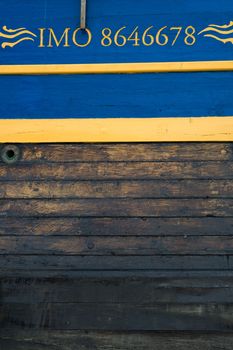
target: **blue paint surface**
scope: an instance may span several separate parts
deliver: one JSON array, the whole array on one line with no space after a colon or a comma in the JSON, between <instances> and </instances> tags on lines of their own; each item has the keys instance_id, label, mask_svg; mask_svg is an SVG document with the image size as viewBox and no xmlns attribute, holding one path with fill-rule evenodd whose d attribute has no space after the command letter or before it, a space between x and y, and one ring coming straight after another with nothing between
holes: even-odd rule
<instances>
[{"instance_id":1,"label":"blue paint surface","mask_svg":"<svg viewBox=\"0 0 233 350\"><path fill-rule=\"evenodd\" d=\"M233 114L233 94L232 73L227 72L223 73L184 73L162 74L114 75L110 75L40 76L20 76L0 77L0 118L121 118L176 117L221 116L229 116Z\"/></svg>"},{"instance_id":2,"label":"blue paint surface","mask_svg":"<svg viewBox=\"0 0 233 350\"><path fill-rule=\"evenodd\" d=\"M88 47L81 48L71 44L69 39L70 47L64 47L64 42L58 47L48 47L48 28L53 28L58 39L68 26L71 34L79 26L80 0L1 0L0 5L1 13L0 32L5 33L3 26L7 27L9 38L0 36L0 64L36 64L138 62L225 60L233 60L233 46L231 42L224 43L213 38L204 36L207 32L197 35L202 30L212 24L225 26L218 35L220 39L230 39L233 35L233 26L227 26L233 19L233 0L197 0L193 1L181 0L117 0L88 0L87 23L94 37ZM0 119L11 118L130 118L228 116L233 116L233 87L232 82L233 72L217 73L184 73L121 75L13 76L0 76ZM135 47L132 41L127 41L126 45L119 47L114 43L114 34L112 36L113 44L108 47L101 46L101 30L106 27L111 28L113 34L122 26L127 26L123 33L127 37L137 25L141 44ZM150 26L155 26L149 33L155 36L160 27L168 26L162 33L170 36L166 46L156 44L149 46L142 45L142 33ZM12 30L24 27L38 37L29 36L32 40L23 41L13 47L2 48L3 43L11 43L25 36L24 34L13 37L16 32ZM189 26L195 27L195 45L185 45L185 29ZM40 41L38 28L45 28L45 47L39 47ZM176 32L168 28L182 26L181 34L172 47ZM81 42L86 41L86 33L78 37ZM216 34L213 30L207 33Z\"/></svg>"},{"instance_id":3,"label":"blue paint surface","mask_svg":"<svg viewBox=\"0 0 233 350\"><path fill-rule=\"evenodd\" d=\"M193 1L181 0L148 0L144 1L138 0L88 0L87 19L87 24L92 32L93 38L91 43L88 47L80 48L72 44L68 47L39 48L38 28L53 28L58 38L60 38L65 28L71 28L70 33L80 25L80 0L2 0L0 4L1 14L0 29L4 25L12 29L24 27L36 34L37 38L32 38L36 41L24 41L13 48L8 47L4 49L0 48L0 64L61 63L140 62L177 61L214 60L233 60L233 45L229 42L225 44L198 33L210 24L226 25L233 21L233 5L232 0L197 0ZM109 47L101 47L101 30L106 27L111 28L113 35L122 25L127 28L121 33L128 37L135 27L139 26L139 35L141 41L144 31L150 26L155 26L149 33L154 36L161 27L168 26L163 33L169 36L169 41L167 45L161 46L155 44L149 47L144 46L140 40L139 47L134 47L130 41L123 47L117 47L114 43ZM184 31L187 26L192 26L196 28L196 43L192 46L185 45L184 41L185 37ZM171 27L182 26L182 31L174 46L172 44L177 31L169 31ZM233 34L218 35L222 38L233 37ZM86 40L86 34L81 34L80 40ZM0 44L6 41L0 37Z\"/></svg>"}]
</instances>

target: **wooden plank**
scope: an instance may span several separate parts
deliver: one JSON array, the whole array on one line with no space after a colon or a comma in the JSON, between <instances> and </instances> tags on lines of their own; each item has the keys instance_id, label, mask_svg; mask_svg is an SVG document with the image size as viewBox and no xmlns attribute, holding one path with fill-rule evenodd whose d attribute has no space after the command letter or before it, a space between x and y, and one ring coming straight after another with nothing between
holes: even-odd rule
<instances>
[{"instance_id":1,"label":"wooden plank","mask_svg":"<svg viewBox=\"0 0 233 350\"><path fill-rule=\"evenodd\" d=\"M36 276L36 271L41 271L41 277L62 275L68 276L72 276L72 272L76 273L80 272L87 276L87 272L90 271L97 275L97 272L109 272L108 275L113 275L113 271L119 271L118 275L123 275L123 272L132 276L141 271L142 276L149 272L156 272L152 275L156 276L157 271L171 271L173 275L182 273L182 271L188 274L189 271L208 271L207 276L212 270L216 275L220 270L221 277L232 271L233 265L233 260L232 256L191 256L176 256L172 255L168 256L80 256L28 255L0 255L1 268L0 275L3 277L11 276L16 271L19 277L25 276L32 277Z\"/></svg>"},{"instance_id":2,"label":"wooden plank","mask_svg":"<svg viewBox=\"0 0 233 350\"><path fill-rule=\"evenodd\" d=\"M118 255L124 255L128 256L133 255L167 255L172 254L183 255L187 254L196 255L229 255L233 254L233 236L211 236L163 237L133 237L135 236L128 237L118 236L112 237L100 236L86 237L68 236L70 237L54 236L45 237L43 236L12 237L2 236L0 243L0 254L11 254L30 255L34 254L41 255Z\"/></svg>"},{"instance_id":3,"label":"wooden plank","mask_svg":"<svg viewBox=\"0 0 233 350\"><path fill-rule=\"evenodd\" d=\"M170 350L172 345L172 350L187 350L187 348L194 350L210 350L217 349L232 350L233 337L230 333L214 334L192 333L179 333L137 332L112 332L74 331L46 331L26 329L27 330L11 329L0 330L1 350L51 350L53 347L57 350L72 350L76 348L83 350L154 350Z\"/></svg>"},{"instance_id":4,"label":"wooden plank","mask_svg":"<svg viewBox=\"0 0 233 350\"><path fill-rule=\"evenodd\" d=\"M230 269L226 270L204 270L200 269L196 270L189 270L185 269L175 270L148 270L150 269L142 270L102 270L65 270L47 269L31 270L28 268L26 269L0 270L0 278L25 278L25 279L34 277L35 278L100 278L104 279L105 278L162 278L193 278L195 277L200 278L221 277L219 278L226 277L233 278L233 274Z\"/></svg>"},{"instance_id":5,"label":"wooden plank","mask_svg":"<svg viewBox=\"0 0 233 350\"><path fill-rule=\"evenodd\" d=\"M191 236L226 236L230 235L233 228L233 218L219 218L213 217L191 218L148 218L144 217L138 218L67 218L63 217L57 218L28 218L0 217L0 236L10 235L17 236L48 236L52 235L61 236L141 236L143 232L143 236Z\"/></svg>"},{"instance_id":6,"label":"wooden plank","mask_svg":"<svg viewBox=\"0 0 233 350\"><path fill-rule=\"evenodd\" d=\"M207 279L206 276L177 276L175 273L173 277L162 276L158 277L135 277L131 276L105 277L101 278L97 277L81 277L71 278L62 276L53 278L47 277L40 278L38 277L23 277L19 278L11 277L1 277L1 284L4 290L4 297L3 302L13 302L13 301L17 293L22 299L19 300L26 300L23 289L30 294L30 298L40 298L46 289L48 289L48 295L51 299L51 301L57 302L62 298L57 291L53 297L53 293L49 291L49 288L55 289L56 285L60 288L61 292L69 288L72 293L72 290L81 291L75 296L64 295L64 299L71 300L68 298L86 298L87 294L90 302L95 297L99 299L103 298L101 293L99 292L95 295L89 287L86 293L80 293L88 286L93 285L93 288L99 291L103 289L110 290L115 287L119 291L125 290L128 285L131 289L134 286L138 291L143 288L156 291L164 289L165 292L173 288L180 290L190 289L191 290L199 289L201 291L213 289L213 292L218 293L218 288L221 292L223 290L230 291L233 287L233 280L229 274L220 276L216 270L216 275L211 274ZM122 303L127 297L124 292L119 293L115 291L108 292L111 299L111 292L116 297L120 298ZM22 288L17 288L19 284ZM149 295L153 298L153 293ZM141 296L131 296L137 298ZM197 293L194 297L198 297ZM33 290L35 290L35 296Z\"/></svg>"},{"instance_id":7,"label":"wooden plank","mask_svg":"<svg viewBox=\"0 0 233 350\"><path fill-rule=\"evenodd\" d=\"M205 217L209 216L220 217L233 217L233 199L69 199L65 200L59 199L41 199L23 200L20 199L16 200L0 200L0 213L2 217L12 216L13 217L89 217L175 217Z\"/></svg>"},{"instance_id":8,"label":"wooden plank","mask_svg":"<svg viewBox=\"0 0 233 350\"><path fill-rule=\"evenodd\" d=\"M228 303L232 303L233 286L231 279L216 279L210 278L205 281L202 279L192 279L192 283L189 279L170 279L151 279L143 278L139 279L133 278L127 278L89 279L66 279L62 278L48 279L38 279L34 278L28 279L23 278L9 279L0 279L2 300L1 304L10 303L20 303L24 304L45 303L84 303L118 303L125 304L129 303L142 304L187 304Z\"/></svg>"},{"instance_id":9,"label":"wooden plank","mask_svg":"<svg viewBox=\"0 0 233 350\"><path fill-rule=\"evenodd\" d=\"M39 329L72 330L120 330L124 331L143 330L151 331L155 330L162 331L225 331L232 332L233 326L233 304L187 304L183 305L177 304L173 305L169 304L164 305L158 304L139 305L141 304L82 303L78 304L74 303L56 303L24 304L14 303L12 304L3 304L1 308L2 326L5 327L15 326L15 325Z\"/></svg>"},{"instance_id":10,"label":"wooden plank","mask_svg":"<svg viewBox=\"0 0 233 350\"><path fill-rule=\"evenodd\" d=\"M116 180L125 179L132 180L139 179L143 180L156 179L212 179L233 179L233 163L229 161L221 162L222 161L210 162L200 162L122 162L72 163L68 165L60 163L34 163L18 164L10 167L0 163L0 181L7 181L14 180L18 181L25 180L29 181L34 180L84 180Z\"/></svg>"},{"instance_id":11,"label":"wooden plank","mask_svg":"<svg viewBox=\"0 0 233 350\"><path fill-rule=\"evenodd\" d=\"M64 144L35 144L19 145L22 152L21 162L42 162L63 163L86 162L96 162L111 161L115 162L130 161L142 162L163 161L225 161L233 159L233 149L231 143L188 143L133 143L129 144L123 143L99 144L81 144L79 143L62 145Z\"/></svg>"},{"instance_id":12,"label":"wooden plank","mask_svg":"<svg viewBox=\"0 0 233 350\"><path fill-rule=\"evenodd\" d=\"M203 198L207 197L214 198L233 198L233 181L229 180L165 180L157 180L139 181L127 180L125 181L54 181L44 182L34 181L20 182L14 181L8 182L4 182L4 186L1 186L0 191L1 198L29 199L33 198L37 199L56 198L188 198Z\"/></svg>"}]
</instances>

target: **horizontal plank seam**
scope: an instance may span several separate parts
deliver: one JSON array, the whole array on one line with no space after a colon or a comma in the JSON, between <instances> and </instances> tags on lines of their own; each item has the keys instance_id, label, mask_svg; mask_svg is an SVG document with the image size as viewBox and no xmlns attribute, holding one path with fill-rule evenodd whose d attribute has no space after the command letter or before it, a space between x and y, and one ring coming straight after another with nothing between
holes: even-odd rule
<instances>
[{"instance_id":1,"label":"horizontal plank seam","mask_svg":"<svg viewBox=\"0 0 233 350\"><path fill-rule=\"evenodd\" d=\"M102 238L106 239L111 238L115 239L116 238L123 238L132 239L141 238L148 239L146 238L163 239L170 238L174 239L179 238L183 238L188 240L190 238L195 238L195 240L201 239L201 237L210 238L225 238L223 237L231 238L233 241L233 235L231 234L203 234L205 235L199 234L190 234L186 233L182 234L173 234L165 235L167 234L161 235L151 234L147 235L143 234L144 235L131 235L127 234L115 235L102 235L92 234L94 235L86 234L76 234L78 235L71 234L73 235L65 234L24 234L26 235L18 234L1 234L0 232L0 236L2 239L7 238L17 238L21 237L22 239L27 237L28 238L47 238L49 239L53 237L54 238L67 238L67 240L73 239L76 238ZM152 248L148 248L146 249L150 249Z\"/></svg>"},{"instance_id":2,"label":"horizontal plank seam","mask_svg":"<svg viewBox=\"0 0 233 350\"><path fill-rule=\"evenodd\" d=\"M230 258L233 256L233 252L230 252L224 251L221 253L216 251L212 253L205 253L201 254L187 253L182 254L180 253L172 253L144 254L116 254L112 255L111 252L108 254L89 254L85 253L75 254L63 253L65 254L57 253L49 253L51 254L45 253L15 253L11 252L11 253L8 252L0 253L1 258L2 257L11 257L15 256L22 257L34 257L32 256L39 257L77 257L89 259L92 257L99 258L114 258L116 259L122 257L129 259L139 257L137 258L148 257L168 257L166 258L173 257L197 257L201 258L206 257L221 257ZM142 249L145 250L147 249Z\"/></svg>"},{"instance_id":3,"label":"horizontal plank seam","mask_svg":"<svg viewBox=\"0 0 233 350\"><path fill-rule=\"evenodd\" d=\"M62 160L56 161L44 159L26 160L19 160L18 164L23 166L23 165L27 166L28 165L38 164L39 165L44 164L48 165L49 164L57 165L68 164L106 164L127 163L127 164L134 163L199 163L201 162L206 163L210 162L211 163L228 162L232 162L233 158L233 156L225 159L220 159L212 158L214 159L205 158L201 158L197 159L187 158L185 159L180 156L180 157L169 159L163 160L165 159L157 159L149 160L145 159L129 160L127 158L120 160L113 160L115 159L107 160L90 160L86 161L80 160L74 161L73 159L72 161ZM6 164L0 161L0 165L4 165Z\"/></svg>"},{"instance_id":4,"label":"horizontal plank seam","mask_svg":"<svg viewBox=\"0 0 233 350\"><path fill-rule=\"evenodd\" d=\"M88 215L83 216L81 215L72 217L66 216L61 216L49 215L43 216L36 214L38 215L32 215L27 217L21 216L23 217L17 216L16 215L15 220L19 218L23 220L53 220L60 219L67 220L71 219L80 220L93 220L98 219L115 220L122 219L120 220L127 219L125 220L138 219L143 220L158 219L162 220L171 219L184 219L188 220L195 219L217 219L221 220L226 219L233 219L233 215L226 218L226 217L212 215L200 216L202 215L186 216L172 215L164 217L165 216L150 216L142 215L134 216L136 215L128 216L106 216L96 215L92 216ZM4 220L9 219L7 220L14 218L13 216L2 215L1 211L0 213L0 220L2 219Z\"/></svg>"},{"instance_id":5,"label":"horizontal plank seam","mask_svg":"<svg viewBox=\"0 0 233 350\"><path fill-rule=\"evenodd\" d=\"M130 160L126 158L125 160L99 160L97 161L93 160L83 161L85 160L76 161L72 160L72 161L61 160L59 161L55 161L43 159L39 160L31 160L25 161L26 160L21 160L20 159L16 166L27 166L35 164L41 165L41 163L46 165L50 164L55 165L61 165L69 163L71 165L81 164L86 165L96 164L96 163L105 165L114 164L112 165L119 164L138 164L145 163L152 164L163 163L177 163L181 164L192 163L212 163L216 164L227 163L232 163L233 159L233 154L231 158L232 159L223 159L219 160L215 158L211 159L183 159L185 158L180 159L179 157L174 159L168 159L166 160L162 159L148 160L146 159ZM4 162L0 161L0 165L4 166L6 165ZM0 148L2 147L0 143ZM18 143L13 143L16 144Z\"/></svg>"},{"instance_id":6,"label":"horizontal plank seam","mask_svg":"<svg viewBox=\"0 0 233 350\"><path fill-rule=\"evenodd\" d=\"M28 197L30 196L18 197L5 196L1 198L0 197L0 202L3 201L11 201L11 200L15 201L20 200L20 201L37 200L44 200L48 201L59 200L100 200L105 200L109 199L116 200L150 200L190 200L204 200L202 201L209 200L231 200L233 199L233 195L231 196L222 196L224 195L218 196L213 196L209 195L204 197L198 196L195 197L191 196L166 196L160 197L162 196L144 197L135 197L131 196L129 197L125 196L119 197L113 196L115 197L110 197L106 196L102 197L96 197L78 196L74 197L60 196L59 197L53 196L48 197L42 196L34 196Z\"/></svg>"}]
</instances>

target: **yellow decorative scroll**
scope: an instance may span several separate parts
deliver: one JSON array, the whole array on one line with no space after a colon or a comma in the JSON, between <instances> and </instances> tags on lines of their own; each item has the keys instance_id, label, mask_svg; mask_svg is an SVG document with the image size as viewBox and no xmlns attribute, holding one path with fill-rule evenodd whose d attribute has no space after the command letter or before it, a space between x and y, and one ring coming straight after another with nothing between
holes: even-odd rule
<instances>
[{"instance_id":1,"label":"yellow decorative scroll","mask_svg":"<svg viewBox=\"0 0 233 350\"><path fill-rule=\"evenodd\" d=\"M205 33L204 36L205 37L209 37L221 42L225 44L229 42L233 44L233 35L230 38L229 35L233 34L233 22L232 20L228 25L222 25L222 26L214 24L211 24L206 28L199 32L199 35Z\"/></svg>"},{"instance_id":2,"label":"yellow decorative scroll","mask_svg":"<svg viewBox=\"0 0 233 350\"><path fill-rule=\"evenodd\" d=\"M1 45L4 50L6 47L10 47L12 48L17 45L23 41L28 40L34 41L33 37L38 37L34 33L30 31L25 28L11 29L9 29L5 26L4 25L2 29L3 31L4 32L0 32L0 37L4 38L5 39L11 40L19 37L20 36L24 36L19 39L15 41L7 41L2 43ZM29 37L28 35L31 35L32 37Z\"/></svg>"}]
</instances>

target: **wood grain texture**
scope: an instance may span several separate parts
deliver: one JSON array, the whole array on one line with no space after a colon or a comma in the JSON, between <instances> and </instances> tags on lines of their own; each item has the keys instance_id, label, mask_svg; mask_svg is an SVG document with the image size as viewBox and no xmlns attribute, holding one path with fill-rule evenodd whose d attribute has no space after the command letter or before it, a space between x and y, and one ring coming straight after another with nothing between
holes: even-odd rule
<instances>
[{"instance_id":1,"label":"wood grain texture","mask_svg":"<svg viewBox=\"0 0 233 350\"><path fill-rule=\"evenodd\" d=\"M132 162L124 161L126 162L98 162L93 164L90 162L70 163L69 165L60 163L56 164L52 163L33 163L20 164L10 167L0 163L0 181L4 181L15 180L20 181L24 180L31 181L32 179L45 181L56 180L110 180L117 180L126 179L130 180L141 179L139 180L176 179L232 179L233 175L233 166L231 161L221 162L223 161L210 162L208 163L204 161L200 162L197 161L193 162Z\"/></svg>"},{"instance_id":2,"label":"wood grain texture","mask_svg":"<svg viewBox=\"0 0 233 350\"><path fill-rule=\"evenodd\" d=\"M200 217L198 218L150 218L146 217L132 218L127 217L123 218L116 217L112 218L92 218L94 217L68 218L64 217L48 218L42 217L38 218L30 217L26 218L8 217L0 217L0 236L78 236L131 236L164 236L221 236L230 236L233 229L233 218Z\"/></svg>"},{"instance_id":3,"label":"wood grain texture","mask_svg":"<svg viewBox=\"0 0 233 350\"><path fill-rule=\"evenodd\" d=\"M180 255L220 255L233 254L233 237L231 236L217 236L207 237L203 236L171 237L142 237L144 236L130 237L105 237L98 236L89 238L87 237L48 237L1 237L1 243L0 254L33 255L82 255L118 256L146 255L150 256L161 255L171 255L175 254Z\"/></svg>"},{"instance_id":4,"label":"wood grain texture","mask_svg":"<svg viewBox=\"0 0 233 350\"><path fill-rule=\"evenodd\" d=\"M231 143L182 143L178 143L119 143L100 144L96 143L92 144L68 143L64 146L64 144L33 144L21 145L22 157L20 162L37 162L44 163L48 162L57 163L90 162L119 162L123 161L142 162L175 161L215 161L231 161L233 158L233 147Z\"/></svg>"},{"instance_id":5,"label":"wood grain texture","mask_svg":"<svg viewBox=\"0 0 233 350\"><path fill-rule=\"evenodd\" d=\"M230 277L208 278L145 278L126 277L110 278L31 278L18 278L20 279L8 278L2 279L2 304L14 303L23 304L28 304L43 303L45 300L49 303L101 303L99 304L112 303L128 304L132 303L144 305L153 304L167 304L171 303L178 304L232 303L233 281Z\"/></svg>"},{"instance_id":6,"label":"wood grain texture","mask_svg":"<svg viewBox=\"0 0 233 350\"><path fill-rule=\"evenodd\" d=\"M232 332L233 278L233 246L232 242L233 218L232 145L227 143L177 144L57 144L19 145L22 157L17 164L9 166L0 161L0 308L1 330L0 341L1 349L39 347L59 349L56 330L61 330L61 346L69 350L80 344L81 349L111 349L115 350L136 348L137 334L144 336L140 349L153 349L151 345L166 349L170 342L160 340L163 335L141 333L147 331ZM169 339L177 336L176 347L181 348L188 345L193 349L198 345L208 349L207 336L196 335L199 344L193 340L194 334L178 336L175 332ZM53 345L47 340L40 342L36 340L43 328L43 334L53 334ZM83 334L78 331L88 329L100 331L96 333L89 333L90 342L83 343ZM222 338L226 343L225 348L229 349L230 335ZM209 344L219 346L220 338L216 338ZM117 335L119 331L139 333L124 333L124 340ZM103 331L114 331L108 338ZM31 340L26 340L24 335L27 330ZM109 348L108 340L112 338L114 344ZM131 335L131 343L124 344Z\"/></svg>"},{"instance_id":7,"label":"wood grain texture","mask_svg":"<svg viewBox=\"0 0 233 350\"><path fill-rule=\"evenodd\" d=\"M134 304L107 303L103 304L95 303L51 303L45 302L38 304L20 304L16 303L10 304L3 304L1 308L1 316L4 326L9 327L20 326L32 328L63 330L122 330L135 331L133 330L160 331L228 331L232 332L233 327L232 304L210 303L204 305L196 304L188 304L182 305L169 303L165 305L159 304L150 304L146 305Z\"/></svg>"},{"instance_id":8,"label":"wood grain texture","mask_svg":"<svg viewBox=\"0 0 233 350\"><path fill-rule=\"evenodd\" d=\"M143 198L205 198L209 197L216 198L233 198L233 184L231 180L165 180L155 180L141 181L129 180L113 181L109 181L52 181L48 182L40 181L22 181L19 189L18 181L4 182L4 186L0 187L0 195L2 199L39 199L44 198L48 199L86 198Z\"/></svg>"},{"instance_id":9,"label":"wood grain texture","mask_svg":"<svg viewBox=\"0 0 233 350\"><path fill-rule=\"evenodd\" d=\"M7 217L11 216L18 217L57 217L61 216L68 217L154 217L233 217L233 199L157 199L140 199L135 200L131 199L71 199L64 200L60 199L22 200L4 200L0 201L0 207L1 215Z\"/></svg>"},{"instance_id":10,"label":"wood grain texture","mask_svg":"<svg viewBox=\"0 0 233 350\"><path fill-rule=\"evenodd\" d=\"M232 266L233 264L231 256L205 256L201 255L177 256L119 256L66 256L60 255L56 256L38 254L33 256L27 255L6 255L0 256L1 266L1 277L13 276L30 278L34 276L44 277L57 276L62 276L68 278L74 276L111 276L112 273L115 276L149 276L162 277L167 275L172 276L177 275L190 276L195 275L200 276L217 275L221 277L226 276L232 276ZM31 268L28 270L28 265Z\"/></svg>"},{"instance_id":11,"label":"wood grain texture","mask_svg":"<svg viewBox=\"0 0 233 350\"><path fill-rule=\"evenodd\" d=\"M73 350L77 348L83 350L159 350L170 350L171 346L175 350L187 350L187 348L194 350L213 350L214 347L217 350L231 350L232 346L233 338L231 334L204 334L180 333L138 332L129 332L131 333L119 332L114 333L112 332L75 331L63 331L13 330L8 329L4 331L0 331L0 335L2 350L49 350L53 349L58 350Z\"/></svg>"}]
</instances>

